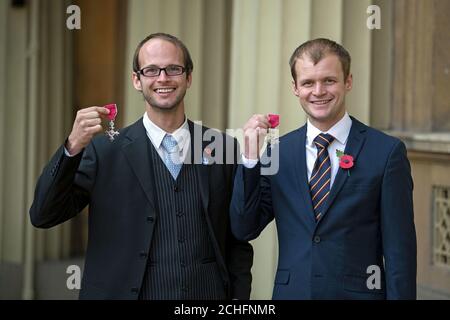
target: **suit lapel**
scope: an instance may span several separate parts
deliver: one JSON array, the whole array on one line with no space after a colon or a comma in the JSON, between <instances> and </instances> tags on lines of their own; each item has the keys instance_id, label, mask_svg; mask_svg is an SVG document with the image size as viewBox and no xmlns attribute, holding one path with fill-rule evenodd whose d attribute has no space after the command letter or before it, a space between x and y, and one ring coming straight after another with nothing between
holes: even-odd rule
<instances>
[{"instance_id":1,"label":"suit lapel","mask_svg":"<svg viewBox=\"0 0 450 320\"><path fill-rule=\"evenodd\" d=\"M122 149L130 166L137 178L152 208L155 209L155 201L154 194L155 190L154 181L154 176L152 168L152 162L150 158L149 142L141 118L141 119L131 126L125 138L126 142L123 144Z\"/></svg>"},{"instance_id":2,"label":"suit lapel","mask_svg":"<svg viewBox=\"0 0 450 320\"><path fill-rule=\"evenodd\" d=\"M191 137L190 154L191 160L194 165L195 171L197 175L199 185L199 189L203 208L206 213L208 213L209 200L210 196L209 191L209 178L211 167L211 165L203 164L203 151L207 145L209 141L203 141L202 137L204 132L204 127L198 125L193 123L192 121L188 120L188 123Z\"/></svg>"},{"instance_id":3,"label":"suit lapel","mask_svg":"<svg viewBox=\"0 0 450 320\"><path fill-rule=\"evenodd\" d=\"M293 151L294 155L294 164L297 178L298 177L300 193L303 199L305 206L307 212L301 214L302 217L308 220L308 224L316 224L314 217L314 213L311 199L307 174L306 155L306 125L298 129L299 135L299 139L296 139Z\"/></svg>"},{"instance_id":4,"label":"suit lapel","mask_svg":"<svg viewBox=\"0 0 450 320\"><path fill-rule=\"evenodd\" d=\"M352 124L348 139L344 153L352 156L356 165L357 165L357 158L361 150L365 140L365 136L366 126L357 120L352 117ZM323 219L338 194L344 185L347 180L348 176L347 170L339 168L328 198L324 207L321 220Z\"/></svg>"}]
</instances>

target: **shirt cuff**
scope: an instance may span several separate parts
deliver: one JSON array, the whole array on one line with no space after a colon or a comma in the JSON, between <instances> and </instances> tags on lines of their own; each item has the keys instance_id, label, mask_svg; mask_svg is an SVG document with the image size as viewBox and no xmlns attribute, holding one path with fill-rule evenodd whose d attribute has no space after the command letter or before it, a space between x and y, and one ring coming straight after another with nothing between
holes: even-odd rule
<instances>
[{"instance_id":1,"label":"shirt cuff","mask_svg":"<svg viewBox=\"0 0 450 320\"><path fill-rule=\"evenodd\" d=\"M76 155L71 155L66 148L65 146L64 148L64 152L66 156L70 157L74 157Z\"/></svg>"},{"instance_id":2,"label":"shirt cuff","mask_svg":"<svg viewBox=\"0 0 450 320\"><path fill-rule=\"evenodd\" d=\"M250 169L254 168L257 164L259 160L257 159L247 159L243 153L241 157L242 159L242 164L243 164L245 168Z\"/></svg>"}]
</instances>

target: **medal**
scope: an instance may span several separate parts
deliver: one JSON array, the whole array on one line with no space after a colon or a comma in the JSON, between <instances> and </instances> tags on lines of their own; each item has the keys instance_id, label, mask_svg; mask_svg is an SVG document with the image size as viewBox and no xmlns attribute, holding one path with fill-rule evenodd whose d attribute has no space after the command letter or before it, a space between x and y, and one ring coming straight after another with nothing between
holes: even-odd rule
<instances>
[{"instance_id":1,"label":"medal","mask_svg":"<svg viewBox=\"0 0 450 320\"><path fill-rule=\"evenodd\" d=\"M120 132L116 131L115 130L114 124L115 125L114 121L117 115L117 105L115 104L109 104L104 106L106 108L110 111L108 115L107 116L109 120L109 130L107 130L106 129L105 134L109 137L110 141L113 141L115 136L120 134L118 133Z\"/></svg>"},{"instance_id":2,"label":"medal","mask_svg":"<svg viewBox=\"0 0 450 320\"><path fill-rule=\"evenodd\" d=\"M270 128L268 130L267 139L267 143L271 145L272 146L278 143L279 143L278 134L278 129L274 129L279 126L279 121L280 116L276 114L268 114L268 120L270 124Z\"/></svg>"}]
</instances>

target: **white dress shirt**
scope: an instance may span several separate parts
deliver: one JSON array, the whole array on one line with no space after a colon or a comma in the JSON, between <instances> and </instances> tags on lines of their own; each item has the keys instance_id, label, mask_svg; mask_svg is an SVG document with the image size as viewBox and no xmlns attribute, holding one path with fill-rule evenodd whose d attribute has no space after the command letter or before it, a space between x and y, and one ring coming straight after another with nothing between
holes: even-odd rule
<instances>
[{"instance_id":1,"label":"white dress shirt","mask_svg":"<svg viewBox=\"0 0 450 320\"><path fill-rule=\"evenodd\" d=\"M189 149L191 140L188 123L186 117L183 124L176 130L171 134L166 132L151 121L146 112L143 117L143 124L146 130L147 135L163 161L164 161L166 151L161 144L162 141L165 135L168 134L172 135L178 143L180 161L184 162Z\"/></svg>"},{"instance_id":2,"label":"white dress shirt","mask_svg":"<svg viewBox=\"0 0 450 320\"><path fill-rule=\"evenodd\" d=\"M344 151L346 146L352 123L352 121L347 112L346 112L342 119L337 122L334 126L327 131L322 133L327 133L331 135L336 139L329 145L328 149L331 165L331 178L330 187L332 186L339 168L339 159L336 155L336 150ZM308 181L310 180L311 176L317 156L317 149L314 143L314 139L322 132L310 123L309 119L307 120L306 145L306 160ZM247 168L253 168L258 162L258 160L248 159L242 154L242 159L243 165Z\"/></svg>"},{"instance_id":3,"label":"white dress shirt","mask_svg":"<svg viewBox=\"0 0 450 320\"><path fill-rule=\"evenodd\" d=\"M327 131L323 133L332 135L335 139L329 146L328 149L331 165L331 177L330 188L332 186L339 168L339 159L336 155L336 150L344 151L346 146L352 123L352 121L347 112L346 112L342 119L337 122L334 126ZM314 143L314 139L322 132L319 129L312 125L308 118L307 122L306 145L306 160L308 181L310 180L311 176L317 156L317 149Z\"/></svg>"}]
</instances>

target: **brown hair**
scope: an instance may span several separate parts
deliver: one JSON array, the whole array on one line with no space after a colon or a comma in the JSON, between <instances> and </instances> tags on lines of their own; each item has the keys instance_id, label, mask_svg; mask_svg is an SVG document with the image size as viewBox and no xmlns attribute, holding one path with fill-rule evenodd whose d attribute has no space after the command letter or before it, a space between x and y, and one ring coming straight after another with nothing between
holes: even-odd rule
<instances>
[{"instance_id":1,"label":"brown hair","mask_svg":"<svg viewBox=\"0 0 450 320\"><path fill-rule=\"evenodd\" d=\"M180 49L183 53L184 59L184 66L186 69L186 77L193 71L193 63L189 52L187 48L181 40L174 36L166 33L155 33L148 36L139 43L135 51L133 59L133 66L132 64L133 71L139 74L138 71L140 70L139 61L139 54L140 50L145 43L150 40L156 38L165 40L170 42Z\"/></svg>"},{"instance_id":2,"label":"brown hair","mask_svg":"<svg viewBox=\"0 0 450 320\"><path fill-rule=\"evenodd\" d=\"M351 57L347 50L342 46L334 41L328 39L322 38L319 38L305 42L298 47L297 47L293 53L290 58L289 63L291 70L291 75L296 83L296 77L295 66L297 59L301 58L306 55L316 64L323 58L328 54L332 54L336 55L339 59L341 63L344 75L344 81L346 80L350 72Z\"/></svg>"}]
</instances>

